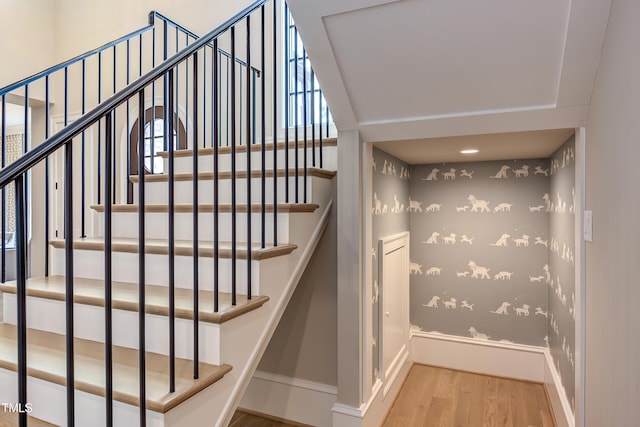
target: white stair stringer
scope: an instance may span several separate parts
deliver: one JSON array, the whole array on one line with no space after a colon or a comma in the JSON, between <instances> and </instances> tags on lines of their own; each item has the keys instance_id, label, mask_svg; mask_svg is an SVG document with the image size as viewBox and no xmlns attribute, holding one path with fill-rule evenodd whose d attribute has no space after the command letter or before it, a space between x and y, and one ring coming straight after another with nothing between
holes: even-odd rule
<instances>
[{"instance_id":1,"label":"white stair stringer","mask_svg":"<svg viewBox=\"0 0 640 427\"><path fill-rule=\"evenodd\" d=\"M287 262L271 268L278 270L271 272L282 279L261 284L262 293L270 296L270 300L259 309L225 323L221 328L220 335L221 361L233 363L234 369L213 385L173 409L165 414L167 426L211 425L209 420L216 420L214 425L222 427L228 425L283 313L328 223L332 204L331 200L326 203L321 203L322 213L315 226L295 231L295 240L300 243L308 242L304 245L300 244L299 249L284 257Z\"/></svg>"}]
</instances>

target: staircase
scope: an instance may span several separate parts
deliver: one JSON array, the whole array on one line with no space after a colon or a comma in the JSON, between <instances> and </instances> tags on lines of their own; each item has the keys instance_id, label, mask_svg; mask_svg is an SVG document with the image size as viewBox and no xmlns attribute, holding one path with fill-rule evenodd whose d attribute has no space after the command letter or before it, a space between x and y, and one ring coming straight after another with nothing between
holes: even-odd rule
<instances>
[{"instance_id":1,"label":"staircase","mask_svg":"<svg viewBox=\"0 0 640 427\"><path fill-rule=\"evenodd\" d=\"M0 425L119 426L227 426L327 223L331 211L337 139L326 136L317 143L315 129L298 141L288 131L279 136L276 113L268 143L267 104L277 111L277 77L265 71L264 16L271 12L276 20L276 6L258 0L214 30L193 42L76 120L52 136L0 171L0 187L15 186L17 279L1 283L3 314L0 330L0 401L15 405L0 415ZM46 236L46 274L41 277L28 277L25 186L30 182L28 172L55 158L63 160L64 209L58 212L64 225L64 237ZM246 25L246 39L251 39L250 22L262 23L261 84L252 79L251 47L242 58L245 73L244 107L236 105L237 89L226 93L231 108L223 112L220 92L214 84L203 90L207 82L216 81L219 64L203 65L207 50L218 52L218 39L231 33L230 64L240 59L233 37ZM164 107L165 151L156 154L163 159L162 174L145 173L145 144L138 144L138 171L134 175L118 165L120 127L136 119L145 124L149 102ZM82 135L83 153L86 134L98 135L97 160L99 180L98 203L74 195L74 176L79 176L79 164L72 149ZM186 147L174 147L169 136L178 125L170 112L189 111ZM82 217L82 234L74 233L74 219ZM84 213L96 223L85 233ZM235 71L230 71L229 84L236 88ZM140 141L150 139L138 125ZM266 91L269 77L274 82L271 94ZM209 100L212 106L209 114L201 110ZM179 89L187 74L193 78ZM223 137L227 125L229 138Z\"/></svg>"},{"instance_id":2,"label":"staircase","mask_svg":"<svg viewBox=\"0 0 640 427\"><path fill-rule=\"evenodd\" d=\"M176 206L176 260L175 323L177 368L176 393L167 393L169 341L167 336L168 318L167 204L159 200L145 206L147 226L146 254L147 272L145 285L147 342L147 419L163 423L158 425L203 425L215 414L231 413L249 379L324 228L331 205L331 171L309 169L308 193L314 204L279 204L277 216L279 245L268 244L264 249L254 242L252 254L253 274L252 300L246 298L246 275L239 280L236 306L231 306L230 246L220 243L220 278L219 311L213 311L212 204L204 202L208 188L201 192L203 203L198 205L200 229L199 260L200 265L199 318L200 376L193 381L193 246L189 238L192 231L192 205L186 202ZM65 425L65 412L51 409L65 407L65 319L64 240L53 240L52 276L26 280L29 383L29 400L34 409L31 415L56 425ZM112 283L114 366L114 425L136 425L138 398L138 335L135 326L138 315L138 254L137 205L114 205L113 210L113 279ZM74 272L76 387L76 425L94 425L97 414L104 414L104 408L97 398L104 394L104 240L103 235L74 241ZM15 378L16 281L0 285L4 300L4 322L1 328L3 378ZM158 175L157 179L147 181L148 193L166 197L166 175ZM220 202L222 238L229 233L230 203ZM15 402L15 388L3 388L1 401ZM239 243L239 263L246 263L246 243ZM247 210L243 207L237 221L243 222ZM254 223L260 225L259 213L253 212ZM103 216L104 205L92 207ZM252 211L261 207L253 203ZM271 227L266 235L273 236Z\"/></svg>"}]
</instances>

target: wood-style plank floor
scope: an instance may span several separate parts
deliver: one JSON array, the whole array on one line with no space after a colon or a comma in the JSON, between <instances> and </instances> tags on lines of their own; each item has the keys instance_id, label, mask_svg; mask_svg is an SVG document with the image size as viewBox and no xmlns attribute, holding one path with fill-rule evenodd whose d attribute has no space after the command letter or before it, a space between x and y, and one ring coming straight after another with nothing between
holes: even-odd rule
<instances>
[{"instance_id":1,"label":"wood-style plank floor","mask_svg":"<svg viewBox=\"0 0 640 427\"><path fill-rule=\"evenodd\" d=\"M556 427L543 384L494 377L416 364L413 365L407 378L383 425L385 427L434 426L445 427L484 427L493 426L516 427Z\"/></svg>"},{"instance_id":2,"label":"wood-style plank floor","mask_svg":"<svg viewBox=\"0 0 640 427\"><path fill-rule=\"evenodd\" d=\"M241 409L239 409L235 412L229 427L288 427L303 426L302 424L290 423L283 420L279 420L268 418L265 416Z\"/></svg>"}]
</instances>

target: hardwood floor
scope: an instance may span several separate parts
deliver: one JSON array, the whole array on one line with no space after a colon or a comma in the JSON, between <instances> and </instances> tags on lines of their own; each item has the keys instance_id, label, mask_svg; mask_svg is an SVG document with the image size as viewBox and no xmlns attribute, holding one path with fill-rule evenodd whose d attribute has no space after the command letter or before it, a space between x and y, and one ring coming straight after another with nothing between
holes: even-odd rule
<instances>
[{"instance_id":1,"label":"hardwood floor","mask_svg":"<svg viewBox=\"0 0 640 427\"><path fill-rule=\"evenodd\" d=\"M302 424L284 421L274 418L267 418L268 416L263 414L259 414L243 409L238 409L235 413L229 426L230 427L312 427Z\"/></svg>"},{"instance_id":2,"label":"hardwood floor","mask_svg":"<svg viewBox=\"0 0 640 427\"><path fill-rule=\"evenodd\" d=\"M16 427L19 425L18 414L5 412L1 406L0 409L0 427ZM28 427L55 427L54 425L32 417L28 417Z\"/></svg>"},{"instance_id":3,"label":"hardwood floor","mask_svg":"<svg viewBox=\"0 0 640 427\"><path fill-rule=\"evenodd\" d=\"M488 376L417 364L412 366L409 374L383 425L384 427L433 426L473 427L477 426L532 427L555 427L555 423L551 412L546 393L542 384Z\"/></svg>"}]
</instances>

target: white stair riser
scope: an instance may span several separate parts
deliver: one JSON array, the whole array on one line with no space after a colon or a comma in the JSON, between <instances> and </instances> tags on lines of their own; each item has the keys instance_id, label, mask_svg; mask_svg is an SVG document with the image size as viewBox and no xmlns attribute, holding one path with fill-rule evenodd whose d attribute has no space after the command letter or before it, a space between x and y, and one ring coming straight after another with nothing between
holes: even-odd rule
<instances>
[{"instance_id":1,"label":"white stair riser","mask_svg":"<svg viewBox=\"0 0 640 427\"><path fill-rule=\"evenodd\" d=\"M64 335L66 331L65 312L65 302L34 297L27 297L27 326L31 328ZM74 307L74 333L75 337L103 343L105 339L104 316L104 308L76 303ZM112 336L114 345L134 349L138 349L138 328L131 325L138 325L138 313L124 310L113 310L113 332ZM165 355L169 355L169 319L165 316L146 314L146 351ZM199 330L199 356L201 362L221 365L219 347L219 325L200 321ZM176 357L193 360L193 320L175 318L175 345ZM4 322L16 325L16 294L5 294L3 295L4 307Z\"/></svg>"},{"instance_id":2,"label":"white stair riser","mask_svg":"<svg viewBox=\"0 0 640 427\"><path fill-rule=\"evenodd\" d=\"M298 197L296 201L296 176L289 176L289 201L285 197L285 177L279 177L277 181L278 203L304 203L304 180L303 176L298 176ZM145 204L166 204L168 200L168 182L145 182ZM193 181L174 181L174 203L193 203ZM212 180L200 180L198 184L198 191L199 203L213 203L214 186ZM219 180L218 186L219 190L218 203L232 203L232 188L231 179ZM246 203L247 179L243 178L236 181L236 203ZM252 203L262 203L261 178L251 178ZM265 178L265 201L273 204L273 178ZM312 187L312 181L323 178L307 176L307 200L308 204L313 200ZM134 183L134 204L138 199L138 184Z\"/></svg>"},{"instance_id":3,"label":"white stair riser","mask_svg":"<svg viewBox=\"0 0 640 427\"><path fill-rule=\"evenodd\" d=\"M74 277L104 280L104 255L103 251L83 250L75 249L74 254ZM112 252L112 277L113 281L138 284L138 253ZM168 255L148 254L144 257L146 261L146 284L169 286ZM175 256L175 288L182 288L191 289L193 285L193 256ZM199 289L213 291L214 263L212 257L199 257ZM219 292L231 292L231 259L221 258L219 262ZM247 289L247 261L243 259L237 259L236 272L236 292L241 295L246 295ZM260 269L260 264L265 262L274 263L279 257L260 261L252 260L252 295L259 295ZM52 275L64 275L65 270L63 249L53 249L52 254Z\"/></svg>"},{"instance_id":4,"label":"white stair riser","mask_svg":"<svg viewBox=\"0 0 640 427\"><path fill-rule=\"evenodd\" d=\"M67 426L66 409L66 387L36 378L28 377L27 385L28 395L28 401L31 405L33 410L30 415L44 421L63 427ZM102 426L106 418L105 407L105 399L96 395L77 390L75 390L75 425L82 426ZM117 401L113 401L113 408L114 426L137 426L139 422L139 408ZM0 401L13 403L17 401L17 378L16 373L5 369L0 369ZM165 423L165 415L147 410L147 427L164 427L169 425Z\"/></svg>"},{"instance_id":5,"label":"white stair riser","mask_svg":"<svg viewBox=\"0 0 640 427\"><path fill-rule=\"evenodd\" d=\"M119 212L112 215L112 234L113 238L138 236L138 213ZM168 213L147 213L145 217L145 237L151 239L168 239ZM193 213L175 213L175 238L179 240L193 240ZM198 214L199 240L212 242L214 237L213 228L213 213L207 212ZM219 226L219 241L231 241L232 235L232 213L220 213L218 222ZM278 243L289 243L289 234L288 236L290 214L278 214ZM236 218L236 241L247 242L247 213L237 213ZM261 214L254 212L251 216L251 242L261 242L262 226ZM273 243L274 227L272 213L265 213L265 238L267 244ZM104 236L104 214L100 212L98 222L98 236Z\"/></svg>"},{"instance_id":6,"label":"white stair riser","mask_svg":"<svg viewBox=\"0 0 640 427\"><path fill-rule=\"evenodd\" d=\"M193 160L192 156L180 156L174 158L175 173L191 172L193 169ZM323 147L322 169L336 170L334 159L336 147ZM214 159L212 154L199 154L198 159L198 166L199 172L210 172L214 170ZM307 165L320 168L320 156L319 141L316 141L315 158L315 165L313 165L313 151L311 147L311 141L309 141L307 151ZM218 155L218 166L221 171L231 171L231 154L225 154ZM251 160L251 170L262 170L262 155L261 151L252 151ZM246 152L236 153L236 168L239 172L247 170ZM284 150L278 150L277 163L277 168L284 168L287 160ZM265 169L273 169L273 151L266 151L265 156ZM295 163L295 152L293 148L288 152L288 163L290 167L294 167ZM305 149L299 147L298 152L298 159L299 165L303 165ZM164 170L168 171L168 159L164 158Z\"/></svg>"}]
</instances>

